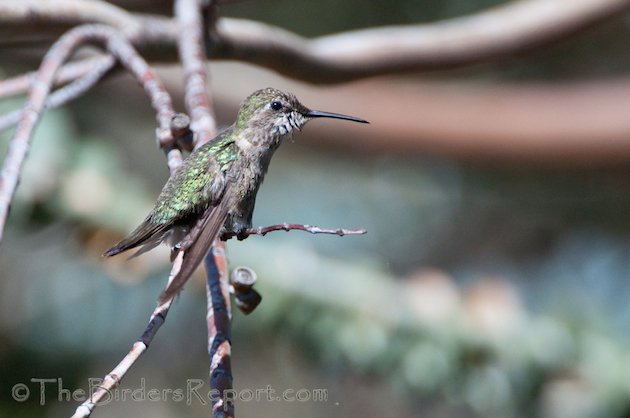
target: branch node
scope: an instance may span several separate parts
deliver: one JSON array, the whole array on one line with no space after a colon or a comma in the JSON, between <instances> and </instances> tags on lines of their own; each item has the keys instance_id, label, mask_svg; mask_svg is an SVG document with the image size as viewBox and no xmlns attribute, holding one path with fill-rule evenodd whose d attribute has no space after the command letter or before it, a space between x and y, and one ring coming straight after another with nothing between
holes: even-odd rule
<instances>
[{"instance_id":1,"label":"branch node","mask_svg":"<svg viewBox=\"0 0 630 418\"><path fill-rule=\"evenodd\" d=\"M172 117L170 123L170 129L173 142L182 149L191 152L194 146L193 140L194 136L190 126L191 120L189 116L183 113L175 113Z\"/></svg>"},{"instance_id":2,"label":"branch node","mask_svg":"<svg viewBox=\"0 0 630 418\"><path fill-rule=\"evenodd\" d=\"M247 315L254 311L262 300L262 297L253 287L257 279L256 273L250 267L239 266L234 269L230 277L231 289L235 296L235 301L237 306L243 313Z\"/></svg>"}]
</instances>

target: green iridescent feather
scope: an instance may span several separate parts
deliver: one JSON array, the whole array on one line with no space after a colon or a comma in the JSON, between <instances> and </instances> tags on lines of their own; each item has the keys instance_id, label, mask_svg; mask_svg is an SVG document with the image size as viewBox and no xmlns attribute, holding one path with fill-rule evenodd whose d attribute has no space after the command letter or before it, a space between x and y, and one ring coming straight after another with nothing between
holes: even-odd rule
<instances>
[{"instance_id":1,"label":"green iridescent feather","mask_svg":"<svg viewBox=\"0 0 630 418\"><path fill-rule=\"evenodd\" d=\"M185 160L182 166L169 180L160 194L154 208L148 218L152 222L160 224L171 224L180 219L185 218L193 214L201 214L218 196L211 195L217 190L211 186L216 179L217 172L226 172L230 166L240 156L231 136L223 134L196 150L189 158Z\"/></svg>"}]
</instances>

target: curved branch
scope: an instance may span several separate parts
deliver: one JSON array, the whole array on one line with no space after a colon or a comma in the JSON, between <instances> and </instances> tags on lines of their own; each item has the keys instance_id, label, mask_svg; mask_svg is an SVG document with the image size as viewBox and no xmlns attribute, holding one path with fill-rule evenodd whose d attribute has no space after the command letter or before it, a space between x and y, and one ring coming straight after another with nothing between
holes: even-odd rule
<instances>
[{"instance_id":1,"label":"curved branch","mask_svg":"<svg viewBox=\"0 0 630 418\"><path fill-rule=\"evenodd\" d=\"M97 59L94 66L91 68L91 72L87 72L79 78L51 93L46 102L45 107L48 109L58 107L79 97L96 85L116 64L116 60L113 56L107 55L102 59ZM18 109L9 113L0 116L0 131L1 131L15 124L19 121L22 114L22 110Z\"/></svg>"},{"instance_id":2,"label":"curved branch","mask_svg":"<svg viewBox=\"0 0 630 418\"><path fill-rule=\"evenodd\" d=\"M55 75L54 86L66 84L84 76L97 67L105 66L104 62L112 59L104 55L65 64ZM14 96L22 93L28 90L37 76L37 71L34 71L11 78L0 80L0 98L4 98Z\"/></svg>"},{"instance_id":3,"label":"curved branch","mask_svg":"<svg viewBox=\"0 0 630 418\"><path fill-rule=\"evenodd\" d=\"M101 23L117 28L128 36L132 36L140 31L141 25L134 15L116 6L100 0L92 0L87 2L83 0L24 0L14 1L10 0L0 2L0 26L14 23L42 24L53 23L57 25L70 25L74 26L89 23Z\"/></svg>"},{"instance_id":4,"label":"curved branch","mask_svg":"<svg viewBox=\"0 0 630 418\"><path fill-rule=\"evenodd\" d=\"M314 83L332 83L391 73L433 70L473 64L508 54L517 53L568 35L608 17L630 6L630 0L528 0L517 1L476 14L429 24L388 27L348 32L307 40L284 30L261 23L235 19L222 19L218 21L212 57L239 60L272 69L286 76Z\"/></svg>"},{"instance_id":5,"label":"curved branch","mask_svg":"<svg viewBox=\"0 0 630 418\"><path fill-rule=\"evenodd\" d=\"M433 23L376 28L329 35L309 40L275 26L246 20L227 18L220 18L211 33L212 47L207 52L210 58L242 61L268 68L289 77L312 83L334 83L393 73L444 69L474 64L525 51L572 34L584 28L611 17L630 6L630 0L517 0L479 13ZM142 28L130 40L143 52L149 52L152 59L174 62L178 31L172 20L154 16L131 15ZM22 0L3 0L6 10L5 21L18 22L24 17L11 11L14 5L19 5ZM10 44L15 40L5 35L0 41L0 46ZM75 3L79 0L54 0L59 3Z\"/></svg>"}]
</instances>

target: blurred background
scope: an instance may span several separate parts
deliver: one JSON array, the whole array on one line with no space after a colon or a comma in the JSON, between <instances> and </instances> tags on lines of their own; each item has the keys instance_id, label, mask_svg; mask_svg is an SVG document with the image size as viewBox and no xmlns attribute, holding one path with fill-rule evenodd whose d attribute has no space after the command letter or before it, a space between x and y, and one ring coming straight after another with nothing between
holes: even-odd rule
<instances>
[{"instance_id":1,"label":"blurred background","mask_svg":"<svg viewBox=\"0 0 630 418\"><path fill-rule=\"evenodd\" d=\"M393 417L630 417L630 129L614 123L629 110L618 104L630 100L629 13L624 13L567 38L524 54L465 69L375 78L347 84L319 87L292 81L265 70L233 62L211 62L210 69L218 122L223 128L233 122L240 101L255 89L271 86L293 92L309 107L367 118L373 124L363 127L337 121L315 121L277 152L256 204L254 226L291 222L331 227L368 228L368 235L342 237L279 232L228 243L230 266L246 265L257 271L263 302L249 317L234 309L232 353L237 416L260 417L384 416ZM101 258L100 254L138 224L150 209L169 173L154 139L155 121L144 93L129 76L119 73L68 106L48 112L37 130L0 253L0 417L70 416L79 402L58 398L59 388L88 390L88 379L105 376L141 334L170 268L166 247L132 260ZM220 14L269 22L308 37L373 26L427 22L461 16L505 2L497 0L295 2L287 0L257 0L223 5ZM124 379L120 389L184 389L192 382L207 380L204 271L198 271L174 306L150 348ZM165 417L207 415L209 407L193 397L189 406L186 401L113 401L94 412L99 417L138 416ZM181 111L182 77L176 66L161 66L160 70ZM251 399L250 392L271 387L278 396L287 389L299 393L301 399ZM2 78L36 67L6 58L0 62ZM25 384L31 396L22 403L11 397L16 384ZM46 384L44 405L40 405L40 383L31 379L63 379ZM3 112L18 106L19 99L0 102ZM11 130L0 133L0 146L4 154ZM325 389L326 399L314 399L315 389ZM207 382L198 392L208 394Z\"/></svg>"}]
</instances>

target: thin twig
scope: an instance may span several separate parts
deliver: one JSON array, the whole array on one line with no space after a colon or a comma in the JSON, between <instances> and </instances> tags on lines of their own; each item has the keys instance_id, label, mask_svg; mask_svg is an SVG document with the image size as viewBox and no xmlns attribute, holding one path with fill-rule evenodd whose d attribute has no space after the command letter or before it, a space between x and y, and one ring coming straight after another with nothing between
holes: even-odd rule
<instances>
[{"instance_id":1,"label":"thin twig","mask_svg":"<svg viewBox=\"0 0 630 418\"><path fill-rule=\"evenodd\" d=\"M90 416L93 411L110 391L119 385L122 379L128 371L142 354L147 350L150 344L165 320L173 300L171 299L155 308L142 335L133 345L130 351L123 359L110 373L106 375L96 391L82 404L77 408L72 418L84 418ZM184 253L180 253L175 260L169 278L169 283L172 281L181 266Z\"/></svg>"},{"instance_id":2,"label":"thin twig","mask_svg":"<svg viewBox=\"0 0 630 418\"><path fill-rule=\"evenodd\" d=\"M221 237L223 240L227 240L231 238L236 237L240 240L244 239L251 235L258 235L263 236L270 232L277 231L285 231L298 230L308 232L314 234L332 234L340 236L351 235L362 235L367 233L366 229L325 228L323 228L316 226L301 224L294 224L284 223L264 227L250 228L240 232L224 232Z\"/></svg>"}]
</instances>

